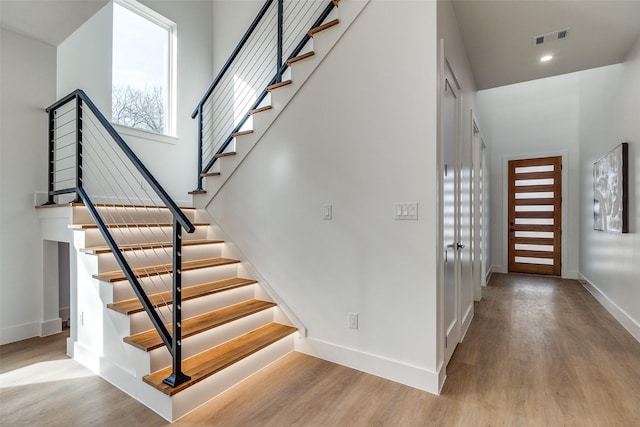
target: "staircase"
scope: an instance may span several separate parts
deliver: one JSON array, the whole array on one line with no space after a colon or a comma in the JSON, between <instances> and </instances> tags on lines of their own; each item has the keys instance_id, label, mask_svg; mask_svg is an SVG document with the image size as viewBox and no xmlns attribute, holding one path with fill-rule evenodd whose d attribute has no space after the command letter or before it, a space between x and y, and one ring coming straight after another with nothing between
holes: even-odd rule
<instances>
[{"instance_id":1,"label":"staircase","mask_svg":"<svg viewBox=\"0 0 640 427\"><path fill-rule=\"evenodd\" d=\"M251 99L256 101L246 111L244 118L234 127L230 123L219 125L207 113L207 108L214 108L208 105L216 95L216 83L225 81L225 67L221 72L203 98L191 117L198 119L200 131L199 150L201 154L199 163L198 186L190 194L194 195L194 205L203 208L208 205L244 159L261 139L335 45L367 5L369 0L334 0L323 19L317 20L314 26L304 33L304 37L296 50L283 63L279 82L274 82L275 78L268 84L256 89L258 93L264 89L263 93ZM215 135L222 135L222 139L211 141L207 131ZM209 158L206 153L211 153Z\"/></svg>"},{"instance_id":2,"label":"staircase","mask_svg":"<svg viewBox=\"0 0 640 427\"><path fill-rule=\"evenodd\" d=\"M105 345L99 371L102 376L171 421L176 419L243 379L293 350L293 338L297 330L288 320L257 281L249 276L243 262L232 256L233 248L229 248L220 231L206 219L206 212L194 209L182 209L197 228L183 240L182 285L182 372L191 378L174 388L162 382L172 373L172 358L111 252L83 204L72 204L73 218L70 228L74 231L76 244L80 244L80 264L91 267L86 270L87 277L79 278L79 299L99 299L103 316L103 331L91 330L92 339L101 338ZM149 233L150 229L169 227L171 217L166 209L157 207L97 205L102 218L131 218L131 221L106 224L112 233L128 240L121 249L154 306L158 308L163 319L171 319L172 295L170 291L158 291L159 285L171 272L172 244L157 240L158 233ZM98 283L99 295L92 294L96 287L80 281Z\"/></svg>"},{"instance_id":3,"label":"staircase","mask_svg":"<svg viewBox=\"0 0 640 427\"><path fill-rule=\"evenodd\" d=\"M294 349L294 338L305 335L304 325L279 301L277 293L265 283L203 209L179 208L87 95L80 88L46 109L49 119L48 206L53 207L50 214L42 214L53 226L42 227L52 230L60 225L57 209L63 210L77 255L76 283L72 290L73 325L68 350L73 357L168 420L176 420ZM205 208L367 4L368 0L317 2L267 0L260 14L269 12L272 20L274 4L278 6L278 57L275 77L265 74L268 83L260 87L262 94L250 99L238 124L233 119L221 130L205 122L207 118L230 115L216 110L214 89L254 29L250 29L193 114L199 118L200 152L197 189L193 193L195 206ZM281 21L306 14L303 21L292 26L305 27L304 36L298 43L298 34L284 29ZM72 204L56 204L63 196L76 198ZM301 14L297 7L314 6ZM50 240L69 241L62 238L46 238ZM315 22L307 32L307 22ZM322 9L320 17L311 15Z\"/></svg>"}]
</instances>

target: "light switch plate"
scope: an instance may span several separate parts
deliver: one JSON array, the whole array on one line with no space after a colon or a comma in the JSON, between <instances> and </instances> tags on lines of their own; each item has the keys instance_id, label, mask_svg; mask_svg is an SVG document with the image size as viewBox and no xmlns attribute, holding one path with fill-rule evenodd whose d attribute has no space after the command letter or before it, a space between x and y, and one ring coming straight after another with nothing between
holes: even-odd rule
<instances>
[{"instance_id":1,"label":"light switch plate","mask_svg":"<svg viewBox=\"0 0 640 427\"><path fill-rule=\"evenodd\" d=\"M417 202L395 202L394 205L394 220L418 220L418 209Z\"/></svg>"},{"instance_id":2,"label":"light switch plate","mask_svg":"<svg viewBox=\"0 0 640 427\"><path fill-rule=\"evenodd\" d=\"M324 220L331 220L332 218L332 205L330 204L326 204L322 206L323 221Z\"/></svg>"}]
</instances>

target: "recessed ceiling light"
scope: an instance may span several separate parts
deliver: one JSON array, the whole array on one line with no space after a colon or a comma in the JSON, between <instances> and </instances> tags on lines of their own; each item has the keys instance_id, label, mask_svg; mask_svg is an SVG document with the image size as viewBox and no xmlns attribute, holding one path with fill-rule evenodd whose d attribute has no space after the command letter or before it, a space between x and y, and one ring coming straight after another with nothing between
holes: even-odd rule
<instances>
[{"instance_id":1,"label":"recessed ceiling light","mask_svg":"<svg viewBox=\"0 0 640 427\"><path fill-rule=\"evenodd\" d=\"M553 57L552 55L545 55L540 58L541 63L542 62L546 62L550 61Z\"/></svg>"}]
</instances>

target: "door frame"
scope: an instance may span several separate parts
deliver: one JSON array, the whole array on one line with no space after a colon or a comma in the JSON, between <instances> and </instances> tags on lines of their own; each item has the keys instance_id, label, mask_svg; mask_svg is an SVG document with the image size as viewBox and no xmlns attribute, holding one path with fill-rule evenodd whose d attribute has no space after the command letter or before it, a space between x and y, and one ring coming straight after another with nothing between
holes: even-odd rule
<instances>
[{"instance_id":1,"label":"door frame","mask_svg":"<svg viewBox=\"0 0 640 427\"><path fill-rule=\"evenodd\" d=\"M508 225L509 211L508 201L509 193L509 161L514 160L520 160L533 158L552 157L560 156L562 159L562 175L561 232L561 278L569 278L567 269L568 265L567 259L568 251L568 228L567 223L569 199L569 178L568 174L569 168L569 154L567 150L559 151L532 153L520 155L504 156L502 168L503 184L502 228L502 259L503 273L508 274L508 245L509 229Z\"/></svg>"},{"instance_id":2,"label":"door frame","mask_svg":"<svg viewBox=\"0 0 640 427\"><path fill-rule=\"evenodd\" d=\"M486 272L483 271L487 256L486 227L487 216L485 210L486 203L489 196L485 183L485 175L487 171L485 162L486 158L486 145L476 116L472 108L471 115L472 174L473 172L472 183L472 216L472 270L474 301L480 301L482 297L481 292L482 286L486 286Z\"/></svg>"}]
</instances>

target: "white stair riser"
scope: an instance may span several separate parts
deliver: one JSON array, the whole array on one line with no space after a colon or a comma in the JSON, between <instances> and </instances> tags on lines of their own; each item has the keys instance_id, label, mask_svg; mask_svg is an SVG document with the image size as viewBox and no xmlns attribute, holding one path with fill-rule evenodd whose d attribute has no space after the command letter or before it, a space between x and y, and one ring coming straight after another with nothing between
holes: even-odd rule
<instances>
[{"instance_id":1,"label":"white stair riser","mask_svg":"<svg viewBox=\"0 0 640 427\"><path fill-rule=\"evenodd\" d=\"M185 287L237 277L237 268L239 264L235 264L185 271L182 274L182 285ZM148 294L153 294L172 290L172 281L171 276L167 274L157 276L147 277L139 280L142 286ZM113 289L113 301L116 302L137 297L128 280L124 280L112 283Z\"/></svg>"},{"instance_id":2,"label":"white stair riser","mask_svg":"<svg viewBox=\"0 0 640 427\"><path fill-rule=\"evenodd\" d=\"M243 302L254 298L255 294L255 284L241 287L189 300L183 301L182 306L182 318L185 319L225 307ZM132 335L152 329L153 326L146 312L139 312L129 316L130 325L129 332L124 333L127 335ZM173 306L168 307L162 307L158 309L161 314L161 318L171 321Z\"/></svg>"},{"instance_id":3,"label":"white stair riser","mask_svg":"<svg viewBox=\"0 0 640 427\"><path fill-rule=\"evenodd\" d=\"M173 219L172 213L166 208L141 207L129 208L119 208L97 207L98 212L105 223L111 224L116 223L172 223ZM73 224L89 224L94 222L87 208L83 206L73 206ZM196 211L191 209L186 209L182 211L190 221L196 222Z\"/></svg>"},{"instance_id":4,"label":"white stair riser","mask_svg":"<svg viewBox=\"0 0 640 427\"><path fill-rule=\"evenodd\" d=\"M187 358L212 348L223 343L260 327L264 326L273 321L273 308L270 308L209 330L188 338L183 338L182 345L183 358ZM162 369L171 365L172 361L171 357L167 349L163 346L150 352L151 362L151 372Z\"/></svg>"},{"instance_id":5,"label":"white stair riser","mask_svg":"<svg viewBox=\"0 0 640 427\"><path fill-rule=\"evenodd\" d=\"M168 264L172 263L173 250L172 246L163 248L129 251L122 252L130 266L134 268L148 266ZM182 248L182 262L202 259L220 257L222 256L222 244L207 244L205 245L187 245ZM97 255L99 273L121 270L117 262L112 252Z\"/></svg>"},{"instance_id":6,"label":"white stair riser","mask_svg":"<svg viewBox=\"0 0 640 427\"><path fill-rule=\"evenodd\" d=\"M172 227L130 227L128 228L109 228L109 232L118 244L149 243L153 243L169 241L173 241ZM98 228L85 230L85 248L101 246L106 246L106 242ZM208 239L208 227L204 226L200 226L192 233L186 233L183 229L183 240L188 240L192 239L197 240Z\"/></svg>"}]
</instances>

